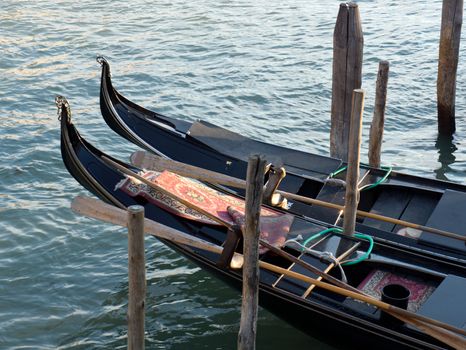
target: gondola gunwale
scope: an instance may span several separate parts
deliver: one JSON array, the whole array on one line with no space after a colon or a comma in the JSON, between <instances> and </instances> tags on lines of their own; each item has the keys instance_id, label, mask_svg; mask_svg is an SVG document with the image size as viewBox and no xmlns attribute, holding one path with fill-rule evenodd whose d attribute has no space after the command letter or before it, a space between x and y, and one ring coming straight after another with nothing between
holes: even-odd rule
<instances>
[{"instance_id":1,"label":"gondola gunwale","mask_svg":"<svg viewBox=\"0 0 466 350\"><path fill-rule=\"evenodd\" d=\"M373 334L377 337L384 337L397 344L411 348L421 346L420 348L438 348L436 345L426 343L422 340L410 336L403 333L399 333L368 321L360 317L356 317L313 300L303 300L292 294L284 291L278 291L261 282L261 289L263 297L272 299L277 298L281 299L287 302L293 302L302 307L304 306L309 312L318 313L322 316L347 324L348 327L357 328L366 333L368 332ZM62 110L62 119L61 123L62 131L62 148L65 152L64 160L67 167L74 177L78 177L85 183L97 183L97 181L87 181L92 179L92 175L86 171L84 166L75 166L81 164L77 154L74 150L74 146L67 129L72 126L71 117L67 115L64 116ZM227 280L230 278L241 279L238 274L230 271L221 270L209 260L195 253L195 250L163 240L162 241L167 245L178 251L191 260L203 267L207 267L211 270L225 277L223 280ZM92 154L97 150L101 156L103 153L85 141L76 130L77 140L74 142L80 142L82 147ZM108 200L107 196L95 186L91 186L91 192L95 191L98 196ZM98 155L93 155L103 164L105 164ZM73 161L72 167L67 163ZM124 165L123 161L118 163ZM110 203L115 203L111 199Z\"/></svg>"},{"instance_id":2,"label":"gondola gunwale","mask_svg":"<svg viewBox=\"0 0 466 350\"><path fill-rule=\"evenodd\" d=\"M98 58L99 62L102 66L101 87L101 108L104 119L111 128L123 137L143 148L147 149L154 153L163 154L161 151L153 147L143 140L139 141L140 138L127 126L113 105L115 103L121 104L129 112L131 108L138 112L133 116L141 120L150 119L153 123L157 123L153 127L163 124L164 128L158 128L158 132L162 133L166 136L170 137L171 142L184 145L187 141L185 137L181 137L182 129L186 130L190 122L179 121L148 110L140 106L129 100L122 95L113 87L110 71L110 66L107 60L103 58ZM410 238L397 235L392 232L378 229L368 225L361 223L357 223L357 230L364 233L372 234L382 241L392 241L402 246L408 246L416 249L420 252L429 252L438 257L444 257L455 263L466 265L466 256L462 252L444 247L424 244ZM413 175L393 172L393 182L379 185L383 188L391 187L395 186L408 188L414 192L419 191L423 192L442 193L442 188L451 188L465 190L464 186L440 180L427 179ZM402 180L397 180L399 177L412 179L409 181L416 181L421 182L421 185L415 188L404 184ZM200 147L200 152L204 150L206 157L214 157L211 149ZM177 131L176 122L180 123L181 127ZM433 184L442 185L438 188L434 188ZM381 173L381 169L374 169L375 172ZM424 181L431 186L423 186Z\"/></svg>"}]
</instances>

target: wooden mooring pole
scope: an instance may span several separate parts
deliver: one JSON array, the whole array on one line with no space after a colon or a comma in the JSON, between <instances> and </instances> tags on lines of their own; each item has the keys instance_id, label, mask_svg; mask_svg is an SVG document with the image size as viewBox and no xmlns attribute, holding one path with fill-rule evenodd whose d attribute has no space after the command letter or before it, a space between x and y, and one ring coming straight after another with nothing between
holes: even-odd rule
<instances>
[{"instance_id":1,"label":"wooden mooring pole","mask_svg":"<svg viewBox=\"0 0 466 350\"><path fill-rule=\"evenodd\" d=\"M350 128L349 141L348 164L346 182L345 205L344 213L343 232L345 235L352 236L355 231L356 216L359 199L358 183L359 175L360 151L362 128L362 118L364 106L364 90L360 89L355 89L352 98L352 108ZM346 240L342 240L339 245L337 251L337 256L341 255L351 247L351 242Z\"/></svg>"},{"instance_id":2,"label":"wooden mooring pole","mask_svg":"<svg viewBox=\"0 0 466 350\"><path fill-rule=\"evenodd\" d=\"M363 36L358 5L354 3L341 3L335 27L333 41L333 62L332 85L331 125L330 138L330 153L332 157L336 157L346 161L348 158L348 142L349 128L351 113L352 90L361 88L361 79L363 52Z\"/></svg>"},{"instance_id":3,"label":"wooden mooring pole","mask_svg":"<svg viewBox=\"0 0 466 350\"><path fill-rule=\"evenodd\" d=\"M463 0L443 0L439 53L437 88L438 132L442 135L452 135L455 131L456 127L455 122L455 111L456 81L457 71L463 12Z\"/></svg>"},{"instance_id":4,"label":"wooden mooring pole","mask_svg":"<svg viewBox=\"0 0 466 350\"><path fill-rule=\"evenodd\" d=\"M251 155L248 164L246 183L247 181L245 204L245 222L243 242L243 252L244 256L243 271L243 278L242 301L240 328L238 336L238 350L251 350L255 349L255 345L257 326L259 282L259 259L260 211L263 192L264 178L264 174L266 163L265 159L258 155Z\"/></svg>"},{"instance_id":5,"label":"wooden mooring pole","mask_svg":"<svg viewBox=\"0 0 466 350\"><path fill-rule=\"evenodd\" d=\"M369 165L376 168L380 167L381 161L381 149L383 137L387 91L389 67L389 61L381 61L380 60L376 85L375 103L372 123L371 124L369 138L369 148L368 153Z\"/></svg>"},{"instance_id":6,"label":"wooden mooring pole","mask_svg":"<svg viewBox=\"0 0 466 350\"><path fill-rule=\"evenodd\" d=\"M129 288L128 313L128 350L139 350L144 349L144 334L145 330L144 326L145 316L145 301L146 287L145 264L144 231L144 207L137 205L133 205L128 208L128 216L127 220L128 230L128 266Z\"/></svg>"}]
</instances>

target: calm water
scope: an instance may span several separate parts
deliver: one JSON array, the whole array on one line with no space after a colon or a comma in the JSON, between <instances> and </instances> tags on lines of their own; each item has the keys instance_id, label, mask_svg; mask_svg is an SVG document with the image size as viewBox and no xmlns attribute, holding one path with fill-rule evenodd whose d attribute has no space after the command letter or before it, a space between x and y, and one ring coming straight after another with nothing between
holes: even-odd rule
<instances>
[{"instance_id":1,"label":"calm water","mask_svg":"<svg viewBox=\"0 0 466 350\"><path fill-rule=\"evenodd\" d=\"M339 1L254 1L194 1L80 1L3 1L0 10L0 349L78 349L126 347L127 257L125 231L74 215L69 208L70 201L76 194L87 194L66 171L61 161L54 95L59 94L69 97L76 122L83 135L109 153L125 160L136 148L120 138L106 127L100 115L98 97L100 66L94 61L97 54L104 54L111 61L115 84L124 94L141 104L173 116L188 119L202 118L250 136L327 155L329 141L332 37ZM363 151L366 160L368 124L371 117L378 60L387 58L391 65L383 163L402 171L464 183L466 179L466 49L461 49L457 91L457 133L453 140L437 140L435 90L441 1L375 1L359 1L365 39L363 88L367 91ZM147 239L148 282L147 347L156 349L234 349L238 330L240 296L155 240ZM261 309L258 339L259 348L275 349L304 347L324 350L328 347L298 332Z\"/></svg>"}]
</instances>

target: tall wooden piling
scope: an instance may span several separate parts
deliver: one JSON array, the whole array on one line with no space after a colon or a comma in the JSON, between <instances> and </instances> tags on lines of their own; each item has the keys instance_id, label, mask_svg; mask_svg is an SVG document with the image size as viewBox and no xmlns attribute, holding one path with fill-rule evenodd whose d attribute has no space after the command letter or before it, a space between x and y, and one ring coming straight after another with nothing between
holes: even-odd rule
<instances>
[{"instance_id":1,"label":"tall wooden piling","mask_svg":"<svg viewBox=\"0 0 466 350\"><path fill-rule=\"evenodd\" d=\"M244 255L242 301L240 328L238 338L238 350L251 350L255 349L255 343L257 327L259 280L259 265L258 260L259 256L260 212L263 192L264 178L264 173L266 162L264 158L258 155L253 155L249 158L246 182L247 181L245 204L245 216L244 241L243 253Z\"/></svg>"},{"instance_id":2,"label":"tall wooden piling","mask_svg":"<svg viewBox=\"0 0 466 350\"><path fill-rule=\"evenodd\" d=\"M352 2L342 4L341 3L335 27L333 41L333 62L332 85L331 125L330 138L330 155L347 161L349 128L351 113L352 90L361 88L361 79L363 52L363 35L358 5Z\"/></svg>"},{"instance_id":3,"label":"tall wooden piling","mask_svg":"<svg viewBox=\"0 0 466 350\"><path fill-rule=\"evenodd\" d=\"M375 101L373 117L370 129L368 157L370 166L380 168L381 160L381 149L383 137L387 91L389 67L389 61L380 61L379 66L376 87Z\"/></svg>"},{"instance_id":4,"label":"tall wooden piling","mask_svg":"<svg viewBox=\"0 0 466 350\"><path fill-rule=\"evenodd\" d=\"M343 232L345 235L352 236L355 230L356 217L359 198L358 182L359 178L360 151L362 128L362 120L364 105L364 90L360 89L355 89L352 98L352 107L349 140L348 165L347 171L345 201L344 215ZM350 242L342 240L339 245L337 252L337 256L341 255L351 247Z\"/></svg>"},{"instance_id":5,"label":"tall wooden piling","mask_svg":"<svg viewBox=\"0 0 466 350\"><path fill-rule=\"evenodd\" d=\"M128 313L128 350L137 350L144 349L145 296L146 292L145 260L144 241L144 207L137 205L128 207L128 266L129 288Z\"/></svg>"},{"instance_id":6,"label":"tall wooden piling","mask_svg":"<svg viewBox=\"0 0 466 350\"><path fill-rule=\"evenodd\" d=\"M463 0L443 0L439 53L437 88L438 131L442 135L450 135L454 133L456 128L455 121L456 80L459 52L463 12Z\"/></svg>"}]
</instances>

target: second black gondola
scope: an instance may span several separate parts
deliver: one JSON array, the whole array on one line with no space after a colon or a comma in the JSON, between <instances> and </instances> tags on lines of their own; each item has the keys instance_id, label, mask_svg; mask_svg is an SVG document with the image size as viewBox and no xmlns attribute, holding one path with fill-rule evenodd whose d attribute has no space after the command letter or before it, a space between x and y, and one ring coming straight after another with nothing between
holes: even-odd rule
<instances>
[{"instance_id":1,"label":"second black gondola","mask_svg":"<svg viewBox=\"0 0 466 350\"><path fill-rule=\"evenodd\" d=\"M120 94L112 85L109 63L101 56L98 60L102 66L100 101L102 115L109 126L123 137L145 149L166 157L243 179L246 173L247 157L252 152L264 154L271 163L284 165L288 174L281 183L279 189L289 192L337 204L344 204L345 187L343 181L331 181L335 178L341 180L345 178L344 165L340 160L281 147L250 139L204 121L188 122L168 117L148 110L132 102ZM360 192L359 209L451 232L466 236L466 216L462 214L466 208L466 186L453 183L393 172L388 174L386 169L362 168L360 186L367 190ZM416 232L415 238L405 234L409 231L402 226L367 218L359 218L357 224L357 231L373 235L380 240L388 240L420 250L443 255L463 265L466 263L466 245L464 241L438 236L428 232ZM307 205L300 202L294 202L289 211L336 225L342 225L342 214L339 210Z\"/></svg>"}]
</instances>

